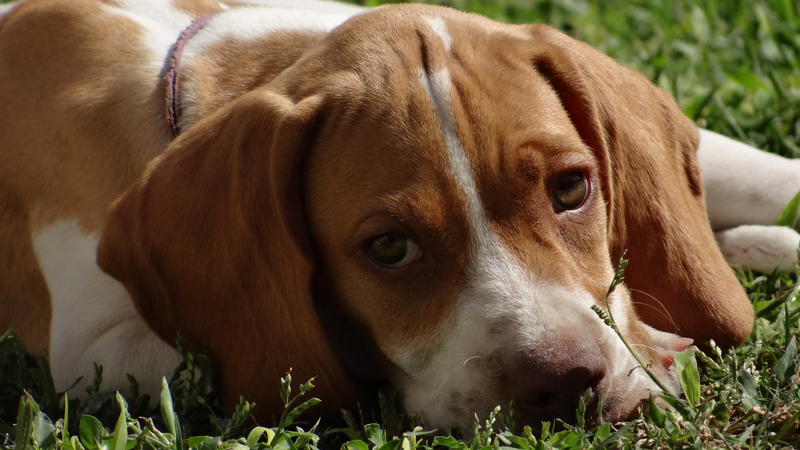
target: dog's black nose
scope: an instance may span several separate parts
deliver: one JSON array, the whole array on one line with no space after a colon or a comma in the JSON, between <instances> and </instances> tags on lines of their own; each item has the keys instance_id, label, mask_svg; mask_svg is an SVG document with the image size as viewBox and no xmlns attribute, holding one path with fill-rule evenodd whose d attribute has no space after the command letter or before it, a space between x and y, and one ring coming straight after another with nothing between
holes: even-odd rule
<instances>
[{"instance_id":1,"label":"dog's black nose","mask_svg":"<svg viewBox=\"0 0 800 450\"><path fill-rule=\"evenodd\" d=\"M569 423L574 423L576 419L575 413L580 399L588 389L592 391L587 410L587 417L592 421L597 414L597 402L606 372L606 363L601 351L591 343L574 344L569 346L556 346L547 352L535 351L525 355L526 362L520 361L515 374L511 374L513 394L517 403L517 425L538 425L542 421L549 421L559 418Z\"/></svg>"}]
</instances>

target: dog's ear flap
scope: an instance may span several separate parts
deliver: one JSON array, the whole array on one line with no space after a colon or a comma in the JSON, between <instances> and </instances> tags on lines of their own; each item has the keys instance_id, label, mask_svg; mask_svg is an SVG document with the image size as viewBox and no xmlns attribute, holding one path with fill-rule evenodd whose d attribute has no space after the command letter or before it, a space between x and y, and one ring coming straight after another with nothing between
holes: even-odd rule
<instances>
[{"instance_id":1,"label":"dog's ear flap","mask_svg":"<svg viewBox=\"0 0 800 450\"><path fill-rule=\"evenodd\" d=\"M529 31L540 47L533 59L534 67L553 87L583 140L594 152L600 165L602 192L608 208L609 249L614 265L626 248L629 261L625 274L637 312L643 321L658 329L689 337L697 341L712 338L723 347L738 345L749 336L753 322L752 306L717 247L706 214L702 184L696 156L698 133L691 121L683 115L671 96L653 85L638 72L621 66L596 50L543 25L532 25Z\"/></svg>"},{"instance_id":2,"label":"dog's ear flap","mask_svg":"<svg viewBox=\"0 0 800 450\"><path fill-rule=\"evenodd\" d=\"M166 341L173 344L179 332L189 349L209 351L215 366L224 407L230 412L240 395L259 404L258 415L265 419L283 410L278 388L279 378L292 366L294 379L303 382L317 375L315 395L326 398L318 413L337 415L339 406L353 401L354 390L327 340L314 309L311 294L313 260L305 228L301 203L300 180L304 148L309 146L321 100L314 96L295 104L281 95L258 91L246 95L192 127L151 164L143 177L113 206L98 248L98 265L125 285L143 319Z\"/></svg>"}]
</instances>

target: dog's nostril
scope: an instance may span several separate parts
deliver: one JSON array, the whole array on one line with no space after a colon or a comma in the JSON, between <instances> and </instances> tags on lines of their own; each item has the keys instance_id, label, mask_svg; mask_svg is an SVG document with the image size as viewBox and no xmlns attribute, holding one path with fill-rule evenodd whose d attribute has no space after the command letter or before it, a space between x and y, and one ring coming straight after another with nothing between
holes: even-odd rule
<instances>
[{"instance_id":1,"label":"dog's nostril","mask_svg":"<svg viewBox=\"0 0 800 450\"><path fill-rule=\"evenodd\" d=\"M604 377L604 373L600 372L589 379L586 383L583 388L584 393L587 389L591 389L594 394L600 385Z\"/></svg>"},{"instance_id":2,"label":"dog's nostril","mask_svg":"<svg viewBox=\"0 0 800 450\"><path fill-rule=\"evenodd\" d=\"M582 397L587 390L591 390L593 396L596 396L604 378L604 374L602 371L593 375L589 373L583 376L590 375L583 385L580 391L576 389L581 386L580 382L565 383L561 385L559 390L541 392L522 401L523 406L543 413L560 410L577 402L578 398Z\"/></svg>"},{"instance_id":3,"label":"dog's nostril","mask_svg":"<svg viewBox=\"0 0 800 450\"><path fill-rule=\"evenodd\" d=\"M549 392L541 394L536 398L531 401L525 402L527 406L540 410L544 411L552 409L558 407L561 400L557 394Z\"/></svg>"},{"instance_id":4,"label":"dog's nostril","mask_svg":"<svg viewBox=\"0 0 800 450\"><path fill-rule=\"evenodd\" d=\"M580 401L589 390L589 397L587 406L596 404L599 398L599 392L603 387L606 370L604 360L599 357L572 358L569 362L572 367L565 370L552 366L541 368L536 368L535 372L521 381L515 396L518 402L520 417L532 423L559 418L569 421L574 418L574 411ZM593 411L597 409L592 405Z\"/></svg>"}]
</instances>

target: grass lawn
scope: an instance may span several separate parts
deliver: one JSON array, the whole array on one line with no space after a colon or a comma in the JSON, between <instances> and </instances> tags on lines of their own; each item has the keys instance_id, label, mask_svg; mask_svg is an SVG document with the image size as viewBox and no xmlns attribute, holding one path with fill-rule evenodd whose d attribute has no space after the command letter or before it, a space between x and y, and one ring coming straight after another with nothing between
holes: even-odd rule
<instances>
[{"instance_id":1,"label":"grass lawn","mask_svg":"<svg viewBox=\"0 0 800 450\"><path fill-rule=\"evenodd\" d=\"M0 339L0 446L72 449L108 447L117 450L136 448L181 449L189 446L205 450L220 448L305 450L346 446L346 450L410 450L431 448L461 450L575 448L775 448L800 446L800 369L795 338L800 321L797 277L737 272L757 311L758 320L748 343L730 354L699 355L699 382L688 365L684 374L687 400L672 400L675 409L665 410L653 405L635 421L584 428L579 410L576 425L554 424L512 431L507 410L475 425L474 439L430 438L408 418L401 420L405 429L390 435L383 424L359 424L358 414L346 414L335 431L315 424L312 392L291 400L302 390L296 381L290 394L288 382L274 385L286 395L287 412L276 428L252 428L247 421L250 405L243 401L233 418L217 418L206 372L204 359L189 355L176 371L170 384L173 400L165 389L161 404L139 396L134 380L124 398L103 390L97 371L91 397L84 401L70 400L66 412L60 395L54 391L45 360L27 364L17 342L9 334ZM579 0L454 0L436 2L509 22L544 22L592 45L626 65L636 68L675 96L683 111L699 125L766 150L793 158L800 154L800 0L610 0L594 2ZM297 405L304 409L302 429L292 424ZM364 0L358 3L373 6L384 2Z\"/></svg>"}]
</instances>

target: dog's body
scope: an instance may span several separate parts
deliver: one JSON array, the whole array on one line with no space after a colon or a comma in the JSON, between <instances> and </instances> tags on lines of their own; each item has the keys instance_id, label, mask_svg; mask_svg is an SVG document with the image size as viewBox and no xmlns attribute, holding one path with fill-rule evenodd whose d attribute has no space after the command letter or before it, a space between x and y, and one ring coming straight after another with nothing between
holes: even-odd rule
<instances>
[{"instance_id":1,"label":"dog's body","mask_svg":"<svg viewBox=\"0 0 800 450\"><path fill-rule=\"evenodd\" d=\"M653 386L612 332L589 308L602 300L623 249L629 250L628 290L620 286L609 300L616 320L643 357L677 390L670 357L691 339L711 338L729 348L748 336L753 320L750 305L718 250L708 223L695 153L698 133L669 97L632 71L545 26L513 27L441 8L408 5L361 12L351 6L310 2L316 9L230 8L215 2L32 0L3 7L0 24L0 325L13 325L32 354L50 354L56 385L63 389L100 362L109 387L125 387L125 373L132 373L151 392L179 358L171 344L179 331L190 348L208 350L216 364L220 394L228 408L243 394L267 417L281 407L273 381L293 365L296 378L316 377L326 414L357 401L363 386L389 382L402 393L408 412L422 412L428 425L443 428L468 425L475 414L517 398L522 420L529 422L567 415L585 389L605 390L605 418L626 417ZM749 248L767 248L761 268L793 260L797 233L739 225L769 223L800 186L800 170L711 133L701 133L700 150L712 221L720 223L723 251L732 261L753 264ZM732 215L726 206L739 199L727 178L737 163L716 156L732 147L752 170L780 170L783 182L775 203L746 215ZM180 137L174 140L165 112L169 60L178 37L197 16L216 14L187 44L179 62ZM759 187L739 182L750 193Z\"/></svg>"}]
</instances>

